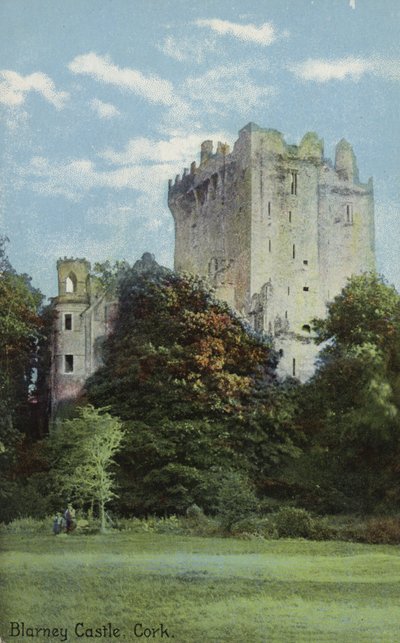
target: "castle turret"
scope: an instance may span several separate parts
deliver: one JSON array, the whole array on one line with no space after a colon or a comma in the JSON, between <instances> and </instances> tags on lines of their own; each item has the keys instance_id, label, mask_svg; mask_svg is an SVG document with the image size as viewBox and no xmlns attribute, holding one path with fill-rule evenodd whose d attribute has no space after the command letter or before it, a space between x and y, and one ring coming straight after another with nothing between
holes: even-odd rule
<instances>
[{"instance_id":1,"label":"castle turret","mask_svg":"<svg viewBox=\"0 0 400 643\"><path fill-rule=\"evenodd\" d=\"M203 164L208 161L211 157L213 153L213 141L211 140L205 140L201 145L201 155L200 160L201 164Z\"/></svg>"},{"instance_id":2,"label":"castle turret","mask_svg":"<svg viewBox=\"0 0 400 643\"><path fill-rule=\"evenodd\" d=\"M322 161L324 153L324 144L323 140L319 138L315 132L307 132L304 136L299 146L299 154L300 158L310 160L314 160L318 162Z\"/></svg>"},{"instance_id":3,"label":"castle turret","mask_svg":"<svg viewBox=\"0 0 400 643\"><path fill-rule=\"evenodd\" d=\"M58 283L58 296L53 302L57 317L54 333L53 346L52 381L51 385L52 395L52 419L60 412L60 408L72 400L76 400L82 390L87 374L86 346L87 334L83 315L90 305L90 263L84 259L64 258L57 261Z\"/></svg>"},{"instance_id":4,"label":"castle turret","mask_svg":"<svg viewBox=\"0 0 400 643\"><path fill-rule=\"evenodd\" d=\"M90 286L89 282L90 264L86 259L80 259L68 258L64 257L64 259L59 259L57 263L58 279L58 296L59 302L77 302L88 303L90 298Z\"/></svg>"},{"instance_id":5,"label":"castle turret","mask_svg":"<svg viewBox=\"0 0 400 643\"><path fill-rule=\"evenodd\" d=\"M336 147L335 162L335 169L339 176L345 180L359 182L359 175L356 158L352 146L345 139L341 139Z\"/></svg>"},{"instance_id":6,"label":"castle turret","mask_svg":"<svg viewBox=\"0 0 400 643\"><path fill-rule=\"evenodd\" d=\"M82 395L87 378L101 366L103 356L102 347L106 338L113 329L117 318L118 308L116 289L112 286L105 288L98 279L90 274L90 263L84 259L64 258L57 261L58 281L58 296L52 299L56 317L53 333L51 375L51 423L52 427L60 419L68 415L70 403L75 404L76 400ZM141 259L135 263L133 269L138 273L168 271L157 264L153 254L144 253Z\"/></svg>"}]
</instances>

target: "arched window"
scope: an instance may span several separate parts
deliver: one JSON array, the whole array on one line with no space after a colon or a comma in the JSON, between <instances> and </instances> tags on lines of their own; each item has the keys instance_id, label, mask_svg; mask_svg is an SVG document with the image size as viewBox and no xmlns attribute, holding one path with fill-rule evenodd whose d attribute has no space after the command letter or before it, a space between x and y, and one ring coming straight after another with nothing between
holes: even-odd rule
<instances>
[{"instance_id":1,"label":"arched window","mask_svg":"<svg viewBox=\"0 0 400 643\"><path fill-rule=\"evenodd\" d=\"M305 332L309 333L311 332L311 328L310 325L306 324L302 326L302 330Z\"/></svg>"},{"instance_id":2,"label":"arched window","mask_svg":"<svg viewBox=\"0 0 400 643\"><path fill-rule=\"evenodd\" d=\"M65 281L65 292L68 293L74 293L76 290L77 280L75 274L71 272L67 277Z\"/></svg>"}]
</instances>

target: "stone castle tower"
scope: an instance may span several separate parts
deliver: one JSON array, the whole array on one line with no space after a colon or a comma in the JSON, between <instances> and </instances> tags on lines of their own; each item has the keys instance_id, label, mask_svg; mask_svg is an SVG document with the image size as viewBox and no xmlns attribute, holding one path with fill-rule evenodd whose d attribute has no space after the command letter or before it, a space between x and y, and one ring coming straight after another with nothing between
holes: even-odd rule
<instances>
[{"instance_id":1,"label":"stone castle tower","mask_svg":"<svg viewBox=\"0 0 400 643\"><path fill-rule=\"evenodd\" d=\"M114 326L118 309L118 302L114 287L104 288L98 279L90 274L91 264L84 259L65 258L57 261L58 281L58 296L52 299L52 303L56 316L53 332L51 368L50 376L51 406L51 422L54 423L58 418L62 419L64 412L68 413L69 403L75 401L82 394L86 379L102 365L102 344ZM136 261L133 268L137 273L166 270L157 264L153 255L145 252L140 260Z\"/></svg>"},{"instance_id":2,"label":"stone castle tower","mask_svg":"<svg viewBox=\"0 0 400 643\"><path fill-rule=\"evenodd\" d=\"M116 303L113 296L109 293L101 291L96 283L90 276L90 263L84 259L63 258L57 261L58 281L58 297L54 298L52 303L57 315L53 336L51 378L50 386L51 394L51 418L62 415L62 406L78 398L82 391L85 381L101 364L101 343L109 331L116 313Z\"/></svg>"},{"instance_id":3,"label":"stone castle tower","mask_svg":"<svg viewBox=\"0 0 400 643\"><path fill-rule=\"evenodd\" d=\"M242 129L232 151L220 142L214 154L212 140L202 143L200 167L193 162L191 168L169 183L168 202L175 221L175 269L198 274L209 278L218 295L252 323L256 330L272 335L280 355L280 374L296 376L304 382L313 372L317 349L310 335L311 319L325 315L327 302L340 292L349 276L374 269L374 219L372 178L365 184L359 181L356 159L350 144L343 140L336 147L335 164L324 158L323 141L314 133L307 133L299 145L288 145L279 132L250 123Z\"/></svg>"}]
</instances>

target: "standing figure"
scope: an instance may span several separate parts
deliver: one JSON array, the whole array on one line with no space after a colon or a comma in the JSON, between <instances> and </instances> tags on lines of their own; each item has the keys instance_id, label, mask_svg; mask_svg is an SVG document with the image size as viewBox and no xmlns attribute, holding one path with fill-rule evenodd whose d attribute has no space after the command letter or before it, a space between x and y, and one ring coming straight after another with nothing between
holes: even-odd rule
<instances>
[{"instance_id":1,"label":"standing figure","mask_svg":"<svg viewBox=\"0 0 400 643\"><path fill-rule=\"evenodd\" d=\"M62 518L59 512L57 512L54 517L53 522L53 533L54 535L58 535L61 531L62 523Z\"/></svg>"},{"instance_id":2,"label":"standing figure","mask_svg":"<svg viewBox=\"0 0 400 643\"><path fill-rule=\"evenodd\" d=\"M64 516L66 527L66 532L69 533L75 529L76 525L75 520L74 522L75 516L75 511L72 505L73 504L68 504L67 508L64 514Z\"/></svg>"}]
</instances>

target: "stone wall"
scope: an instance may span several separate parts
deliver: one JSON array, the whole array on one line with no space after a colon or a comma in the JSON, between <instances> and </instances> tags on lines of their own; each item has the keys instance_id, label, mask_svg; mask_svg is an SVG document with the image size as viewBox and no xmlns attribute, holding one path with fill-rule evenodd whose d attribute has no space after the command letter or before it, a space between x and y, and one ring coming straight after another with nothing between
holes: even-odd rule
<instances>
[{"instance_id":1,"label":"stone wall","mask_svg":"<svg viewBox=\"0 0 400 643\"><path fill-rule=\"evenodd\" d=\"M81 395L86 381L102 364L102 345L108 335L113 329L118 310L118 304L114 288L104 289L97 279L90 276L90 264L85 259L64 258L57 261L58 279L58 296L53 299L53 304L56 314L56 321L54 327L52 347L52 359L50 379L51 397L51 425L62 415L62 407L67 406ZM145 252L141 259L135 262L133 269L138 273L160 271L168 271L157 264L153 255Z\"/></svg>"},{"instance_id":2,"label":"stone wall","mask_svg":"<svg viewBox=\"0 0 400 643\"><path fill-rule=\"evenodd\" d=\"M51 391L52 421L56 418L62 406L77 399L82 392L86 379L101 365L101 344L111 328L116 309L116 304L112 293L104 293L95 288L90 276L90 265L85 259L71 259L63 258L57 262L58 276L58 296L52 300L56 313L56 319L53 336L51 378Z\"/></svg>"}]
</instances>

